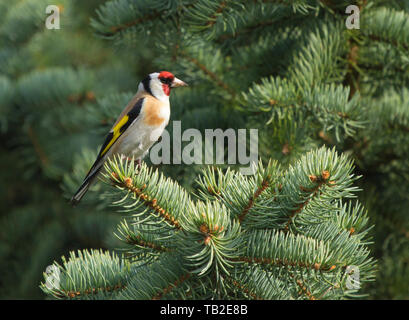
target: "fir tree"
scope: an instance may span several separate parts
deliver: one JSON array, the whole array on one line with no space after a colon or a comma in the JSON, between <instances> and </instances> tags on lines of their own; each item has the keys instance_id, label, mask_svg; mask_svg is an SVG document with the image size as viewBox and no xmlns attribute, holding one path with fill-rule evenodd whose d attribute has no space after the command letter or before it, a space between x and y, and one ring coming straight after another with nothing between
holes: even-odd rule
<instances>
[{"instance_id":1,"label":"fir tree","mask_svg":"<svg viewBox=\"0 0 409 320\"><path fill-rule=\"evenodd\" d=\"M45 292L57 298L100 299L333 299L353 296L359 287L351 285L349 268L353 266L362 275L359 280L360 285L373 279L374 261L368 248L368 219L361 206L350 201L357 188L352 186L354 179L352 161L332 150L322 148L308 153L284 172L275 160L264 167L260 164L256 175L247 177L233 171L209 168L198 180L198 199L193 199L191 195L169 178L143 165L139 171L130 163L117 159L106 166L106 182L116 187L103 197L128 215L118 227L117 236L129 246L123 249L123 259L102 251L81 251L63 260L63 266L56 264L54 278L58 279L58 285L52 286L48 274L42 287Z\"/></svg>"},{"instance_id":2,"label":"fir tree","mask_svg":"<svg viewBox=\"0 0 409 320\"><path fill-rule=\"evenodd\" d=\"M408 135L409 75L409 1L355 1L360 10L360 29L347 29L345 9L352 1L285 0L277 1L170 0L166 1L113 0L99 6L90 23L97 40L88 32L75 33L86 28L88 17L96 6L60 1L63 9L61 34L44 30L45 1L22 0L12 4L0 0L0 122L4 146L0 161L13 169L1 174L5 207L17 206L3 213L1 259L20 266L30 252L35 263L25 277L35 278L36 272L64 253L67 258L53 264L58 286L49 284L54 275L46 275L41 287L48 296L58 298L101 299L196 299L215 298L258 299L335 299L352 297L389 298L407 298L409 244L407 208L409 185ZM255 176L244 176L237 171L238 167L187 165L152 165L147 158L139 172L131 163L117 159L107 164L103 183L96 185L79 208L70 209L62 198L71 196L94 159L98 144L136 88L137 81L147 73L163 69L171 71L190 84L191 89L174 93L171 120L181 120L183 128L259 128L259 162ZM119 224L115 233L120 241L101 245L101 235L94 235L95 226L111 233L115 222ZM78 236L70 237L65 227L65 219ZM35 243L20 250L15 250L15 244ZM350 281L358 269L360 285ZM36 229L27 240L28 225ZM28 186L27 202L21 199ZM112 216L113 211L123 212L122 216ZM4 295L18 295L19 290Z\"/></svg>"}]
</instances>

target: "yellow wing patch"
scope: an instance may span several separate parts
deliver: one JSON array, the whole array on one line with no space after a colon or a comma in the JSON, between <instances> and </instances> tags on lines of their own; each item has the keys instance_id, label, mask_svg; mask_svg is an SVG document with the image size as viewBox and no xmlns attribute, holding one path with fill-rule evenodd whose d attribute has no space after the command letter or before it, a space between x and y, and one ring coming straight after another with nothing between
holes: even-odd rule
<instances>
[{"instance_id":1,"label":"yellow wing patch","mask_svg":"<svg viewBox=\"0 0 409 320\"><path fill-rule=\"evenodd\" d=\"M117 124L113 129L113 134L111 139L101 153L101 156L103 156L110 148L114 142L118 139L121 134L121 132L120 130L124 124L125 125L128 122L129 118L128 114L127 116L126 114Z\"/></svg>"}]
</instances>

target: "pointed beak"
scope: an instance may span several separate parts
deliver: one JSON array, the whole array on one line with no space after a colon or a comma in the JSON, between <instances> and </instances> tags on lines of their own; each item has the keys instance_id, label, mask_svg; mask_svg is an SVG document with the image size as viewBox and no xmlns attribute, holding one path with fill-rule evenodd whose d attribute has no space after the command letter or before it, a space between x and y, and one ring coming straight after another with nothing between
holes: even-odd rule
<instances>
[{"instance_id":1,"label":"pointed beak","mask_svg":"<svg viewBox=\"0 0 409 320\"><path fill-rule=\"evenodd\" d=\"M176 87L187 86L188 86L188 84L179 79L175 77L171 85L172 88Z\"/></svg>"}]
</instances>

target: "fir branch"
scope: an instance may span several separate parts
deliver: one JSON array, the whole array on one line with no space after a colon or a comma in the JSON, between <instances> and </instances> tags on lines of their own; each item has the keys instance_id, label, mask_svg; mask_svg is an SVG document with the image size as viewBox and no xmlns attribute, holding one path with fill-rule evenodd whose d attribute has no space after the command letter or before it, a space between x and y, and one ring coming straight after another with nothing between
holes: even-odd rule
<instances>
[{"instance_id":1,"label":"fir branch","mask_svg":"<svg viewBox=\"0 0 409 320\"><path fill-rule=\"evenodd\" d=\"M374 41L381 41L389 43L397 47L401 47L405 50L409 50L409 24L408 13L403 11L399 11L383 7L366 12L362 19L362 25L361 27L367 37Z\"/></svg>"},{"instance_id":2,"label":"fir branch","mask_svg":"<svg viewBox=\"0 0 409 320\"><path fill-rule=\"evenodd\" d=\"M111 286L92 288L87 288L83 289L80 291L73 291L75 290L67 291L61 290L61 294L57 294L58 298L63 298L65 294L68 298L77 298L81 299L83 297L81 296L94 295L108 293L114 293L115 291L119 291L124 289L127 287L119 282L118 284Z\"/></svg>"},{"instance_id":3,"label":"fir branch","mask_svg":"<svg viewBox=\"0 0 409 320\"><path fill-rule=\"evenodd\" d=\"M125 239L126 243L132 245L146 248L147 249L151 249L158 252L167 252L171 251L171 249L157 244L151 241L146 241L142 236L138 235L131 237L129 234Z\"/></svg>"},{"instance_id":4,"label":"fir branch","mask_svg":"<svg viewBox=\"0 0 409 320\"><path fill-rule=\"evenodd\" d=\"M213 26L216 22L217 15L223 12L223 11L228 5L228 1L221 1L214 13L214 14L209 17L208 20L209 20L206 24L206 26Z\"/></svg>"},{"instance_id":5,"label":"fir branch","mask_svg":"<svg viewBox=\"0 0 409 320\"><path fill-rule=\"evenodd\" d=\"M277 22L275 21L259 21L259 22L252 25L247 26L244 28L232 34L222 34L214 41L221 44L228 40L239 38L237 37L244 35L251 33L255 30L273 25Z\"/></svg>"},{"instance_id":6,"label":"fir branch","mask_svg":"<svg viewBox=\"0 0 409 320\"><path fill-rule=\"evenodd\" d=\"M255 300L264 300L264 299L258 296L249 289L247 285L244 284L239 282L239 281L229 277L225 278L234 286L244 293L250 297Z\"/></svg>"},{"instance_id":7,"label":"fir branch","mask_svg":"<svg viewBox=\"0 0 409 320\"><path fill-rule=\"evenodd\" d=\"M85 250L77 252L77 256L74 252L70 252L70 256L68 260L64 257L62 259L63 263L61 267L57 262L53 264L54 269L51 275L44 274L46 282L41 284L41 289L45 292L57 298L76 298L78 297L95 299L118 293L126 288L126 279L129 274L129 271L127 262L121 261L117 255L99 250ZM58 283L49 283L50 279L55 279Z\"/></svg>"},{"instance_id":8,"label":"fir branch","mask_svg":"<svg viewBox=\"0 0 409 320\"><path fill-rule=\"evenodd\" d=\"M218 283L222 283L222 274L229 274L233 266L231 259L237 256L243 249L243 240L240 236L241 231L240 226L235 220L231 220L226 207L217 201L212 202L208 201L204 202L198 201L193 205L192 203L186 212L187 216L183 218L183 228L185 232L178 234L181 240L178 248L186 259L186 264L195 268L192 272L201 276L214 274Z\"/></svg>"},{"instance_id":9,"label":"fir branch","mask_svg":"<svg viewBox=\"0 0 409 320\"><path fill-rule=\"evenodd\" d=\"M186 273L180 277L172 283L167 286L167 287L160 289L158 293L152 297L152 300L161 300L164 296L168 294L173 290L175 289L191 277L191 274L190 273Z\"/></svg>"},{"instance_id":10,"label":"fir branch","mask_svg":"<svg viewBox=\"0 0 409 320\"><path fill-rule=\"evenodd\" d=\"M402 47L406 50L408 50L409 49L409 45L408 45L404 43L399 42L396 40L394 40L375 35L369 35L369 39L373 40L373 41L389 43L398 48L401 46Z\"/></svg>"},{"instance_id":11,"label":"fir branch","mask_svg":"<svg viewBox=\"0 0 409 320\"><path fill-rule=\"evenodd\" d=\"M160 2L154 3L138 3L137 6L129 6L127 2L117 4L108 2L97 11L99 20L93 19L91 21L91 25L93 26L96 33L104 37L112 37L118 34L126 32L131 28L148 23L155 23L156 20L160 20L162 24L166 21L168 16L171 15L178 20L180 19L180 12L185 11L193 7L194 3L185 4L181 2L171 10L170 10ZM132 19L118 24L118 16L112 16L113 12L117 13L121 19L126 19L121 16L125 13L133 15Z\"/></svg>"},{"instance_id":12,"label":"fir branch","mask_svg":"<svg viewBox=\"0 0 409 320\"><path fill-rule=\"evenodd\" d=\"M279 259L261 258L246 256L241 256L232 260L236 262L252 263L261 265L265 265L277 267L284 267L290 269L295 267L299 268L312 270L319 271L329 272L335 269L337 267L334 265L324 265L318 262L308 263L297 261L285 259Z\"/></svg>"},{"instance_id":13,"label":"fir branch","mask_svg":"<svg viewBox=\"0 0 409 320\"><path fill-rule=\"evenodd\" d=\"M251 208L253 207L254 203L259 196L260 196L262 192L268 188L269 184L269 178L271 177L267 177L267 179L264 179L261 183L261 184L257 189L254 194L251 196L247 205L239 215L238 218L241 223Z\"/></svg>"},{"instance_id":14,"label":"fir branch","mask_svg":"<svg viewBox=\"0 0 409 320\"><path fill-rule=\"evenodd\" d=\"M233 292L230 298L237 299L241 299L243 295L246 299L269 300L286 300L291 299L292 295L290 294L289 285L291 285L286 278L281 275L288 274L288 271L276 273L270 272L264 268L254 264L245 269L238 268L235 273L226 278L229 283L234 282L231 289Z\"/></svg>"},{"instance_id":15,"label":"fir branch","mask_svg":"<svg viewBox=\"0 0 409 320\"><path fill-rule=\"evenodd\" d=\"M163 12L154 11L153 13L147 14L132 21L127 22L127 23L115 26L110 26L111 34L102 34L106 36L111 36L115 34L116 33L121 32L126 29L145 22L154 20L160 17L162 13Z\"/></svg>"},{"instance_id":16,"label":"fir branch","mask_svg":"<svg viewBox=\"0 0 409 320\"><path fill-rule=\"evenodd\" d=\"M320 177L316 177L318 176L312 174L310 175L309 176L310 181L316 184L312 189L308 189L302 186L300 186L300 190L304 192L309 193L309 195L305 201L300 203L297 208L292 211L288 219L288 220L283 229L286 231L289 231L290 224L291 224L295 216L302 211L304 207L306 207L311 200L320 193L319 192L321 187L328 182L330 186L335 184L335 182L333 181L328 181L330 174L327 170L323 171Z\"/></svg>"},{"instance_id":17,"label":"fir branch","mask_svg":"<svg viewBox=\"0 0 409 320\"><path fill-rule=\"evenodd\" d=\"M191 201L189 196L185 190L168 178L161 174L157 171L147 167L145 163L142 163L141 167L136 167L132 159L123 158L119 155L105 163L105 171L103 174L107 183L112 184L117 187L117 192L107 195L111 197L120 196L120 200L115 202L116 206L125 205L127 212L133 211L132 219L134 224L140 224L151 220L150 225L155 226L158 230L179 231L183 229L182 220L186 210L188 210ZM171 230L167 226L172 228Z\"/></svg>"},{"instance_id":18,"label":"fir branch","mask_svg":"<svg viewBox=\"0 0 409 320\"><path fill-rule=\"evenodd\" d=\"M184 268L183 263L183 257L179 255L164 253L154 263L147 265L145 264L133 269L133 274L129 279L127 288L120 293L118 299L149 299L153 300L164 299L197 299L203 289L202 279L198 278L193 274Z\"/></svg>"},{"instance_id":19,"label":"fir branch","mask_svg":"<svg viewBox=\"0 0 409 320\"><path fill-rule=\"evenodd\" d=\"M94 74L84 69L77 70L73 68L65 67L66 68L56 67L43 70L35 70L26 74L19 78L17 85L19 93L18 102L21 104L26 104L33 108L40 109L45 109L47 105L66 105L67 102L80 104L86 101L95 102L95 93L91 88L94 78ZM49 90L42 90L45 86ZM37 92L34 99L33 92Z\"/></svg>"},{"instance_id":20,"label":"fir branch","mask_svg":"<svg viewBox=\"0 0 409 320\"><path fill-rule=\"evenodd\" d=\"M275 230L255 230L246 234L247 244L246 253L234 259L242 262L259 264L268 267L277 267L294 268L327 272L334 270L339 262L335 254L336 248L331 247L330 243L302 235L296 235ZM342 238L344 242L348 239Z\"/></svg>"},{"instance_id":21,"label":"fir branch","mask_svg":"<svg viewBox=\"0 0 409 320\"><path fill-rule=\"evenodd\" d=\"M132 178L128 177L123 177L121 180L115 172L111 172L111 180L114 185L124 188L128 190L135 195L136 198L141 200L146 207L150 208L160 215L165 221L179 230L181 229L180 223L175 218L172 214L168 212L158 204L156 198L152 198L147 194L142 191L146 188L146 185L140 186L139 188L133 184Z\"/></svg>"},{"instance_id":22,"label":"fir branch","mask_svg":"<svg viewBox=\"0 0 409 320\"><path fill-rule=\"evenodd\" d=\"M204 200L208 200L223 199L224 197L223 195L231 182L234 180L234 177L231 173L231 169L229 167L224 173L220 168L208 166L202 169L202 174L198 176L197 180L197 184L201 187L199 190L199 197Z\"/></svg>"},{"instance_id":23,"label":"fir branch","mask_svg":"<svg viewBox=\"0 0 409 320\"><path fill-rule=\"evenodd\" d=\"M178 52L181 57L183 57L195 65L201 70L203 71L205 75L206 75L214 81L218 86L222 88L229 93L234 97L236 94L234 90L228 85L219 78L215 73L210 70L203 64L195 58L191 57L186 51L182 50L178 51Z\"/></svg>"},{"instance_id":24,"label":"fir branch","mask_svg":"<svg viewBox=\"0 0 409 320\"><path fill-rule=\"evenodd\" d=\"M161 254L174 251L178 245L174 238L174 229L170 230L167 228L159 228L157 225L143 224L136 222L134 224L135 218L132 216L126 218L119 224L117 238L129 246L123 249L127 258L137 261L142 259L147 263L157 259ZM127 224L129 220L131 224Z\"/></svg>"},{"instance_id":25,"label":"fir branch","mask_svg":"<svg viewBox=\"0 0 409 320\"><path fill-rule=\"evenodd\" d=\"M317 298L309 291L304 282L299 279L295 281L297 282L296 283L300 289L302 293L303 294L307 296L309 300L317 300ZM290 275L293 276L293 274Z\"/></svg>"}]
</instances>

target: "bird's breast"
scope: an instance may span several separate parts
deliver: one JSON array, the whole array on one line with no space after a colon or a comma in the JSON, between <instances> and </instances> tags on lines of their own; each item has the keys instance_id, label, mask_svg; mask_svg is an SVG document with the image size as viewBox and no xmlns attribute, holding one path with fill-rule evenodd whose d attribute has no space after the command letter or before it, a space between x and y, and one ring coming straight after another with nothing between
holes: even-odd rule
<instances>
[{"instance_id":1,"label":"bird's breast","mask_svg":"<svg viewBox=\"0 0 409 320\"><path fill-rule=\"evenodd\" d=\"M145 101L144 105L143 116L143 120L144 124L149 126L158 127L166 126L169 120L170 114L170 108L169 103L150 98Z\"/></svg>"}]
</instances>

